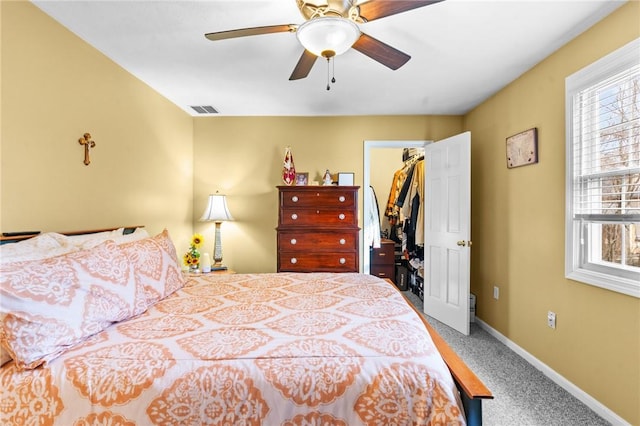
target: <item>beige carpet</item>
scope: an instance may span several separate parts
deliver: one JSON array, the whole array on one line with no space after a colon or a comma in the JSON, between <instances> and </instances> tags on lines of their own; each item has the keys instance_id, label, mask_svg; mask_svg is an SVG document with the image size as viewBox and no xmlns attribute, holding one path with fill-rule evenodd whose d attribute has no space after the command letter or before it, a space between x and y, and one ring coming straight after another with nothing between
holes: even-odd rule
<instances>
[{"instance_id":1,"label":"beige carpet","mask_svg":"<svg viewBox=\"0 0 640 426\"><path fill-rule=\"evenodd\" d=\"M495 399L483 401L483 425L492 426L593 426L610 424L595 413L580 401L556 384L518 355L477 325L472 322L469 336L465 336L425 314L428 321L493 393ZM413 293L407 291L402 293L422 312L423 308L422 301Z\"/></svg>"}]
</instances>

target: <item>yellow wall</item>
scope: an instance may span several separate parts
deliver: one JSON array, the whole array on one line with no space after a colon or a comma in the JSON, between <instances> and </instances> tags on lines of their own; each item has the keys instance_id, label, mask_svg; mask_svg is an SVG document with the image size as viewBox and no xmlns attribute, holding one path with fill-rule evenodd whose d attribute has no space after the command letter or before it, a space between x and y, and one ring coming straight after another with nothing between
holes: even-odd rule
<instances>
[{"instance_id":1,"label":"yellow wall","mask_svg":"<svg viewBox=\"0 0 640 426\"><path fill-rule=\"evenodd\" d=\"M323 172L328 169L332 172L355 172L355 185L362 186L363 172L363 140L411 140L440 139L461 132L462 117L436 116L355 116L351 117L230 117L196 118L194 129L194 212L195 229L203 233L206 249L211 250L215 225L197 222L206 206L207 195L216 191L227 194L228 204L235 221L222 224L222 234L224 263L238 272L274 272L276 268L276 236L278 195L276 186L282 184L281 175L285 146L291 147L297 172L309 172L309 179L321 181ZM362 190L359 196L360 212L362 209Z\"/></svg>"},{"instance_id":2,"label":"yellow wall","mask_svg":"<svg viewBox=\"0 0 640 426\"><path fill-rule=\"evenodd\" d=\"M292 146L297 171L309 171L314 180L328 167L331 171L354 171L357 185L362 185L363 140L441 139L468 129L472 132L472 289L478 296L478 316L632 424L639 424L640 303L637 299L564 279L564 77L638 36L639 3L631 1L465 117L222 117L193 119L39 11L28 2L0 2L1 43L0 164L0 230L65 230L143 223L153 234L166 227L171 231L179 251L186 249L191 231L204 231L210 251L213 225L198 222L208 194L217 190L228 194L229 207L236 220L222 225L225 264L241 272L275 271L275 229L277 221L277 196L284 146ZM507 171L505 164L505 137L531 127L539 128L540 164ZM76 141L85 132L91 132L97 143L90 166L82 165L83 151ZM547 310L558 312L558 327L554 332L544 323ZM501 286L500 301L491 299L492 285Z\"/></svg>"},{"instance_id":3,"label":"yellow wall","mask_svg":"<svg viewBox=\"0 0 640 426\"><path fill-rule=\"evenodd\" d=\"M564 279L565 195L565 77L630 41L640 36L640 2L629 2L603 21L558 51L489 100L465 116L464 127L472 132L472 229L474 246L472 254L472 291L477 294L477 315L504 335L631 423L640 425L640 299ZM539 133L539 164L520 168L506 169L505 137L536 126ZM551 330L545 323L548 309L557 312L557 329ZM496 301L492 297L493 285L500 287L500 298Z\"/></svg>"},{"instance_id":4,"label":"yellow wall","mask_svg":"<svg viewBox=\"0 0 640 426\"><path fill-rule=\"evenodd\" d=\"M192 229L193 119L174 105L58 24L29 2L0 2L2 13L2 99L0 215L2 231L38 230L57 231L144 224L153 235L166 227L174 238L187 239ZM91 153L91 165L83 165L84 151L78 140L85 132L91 133L96 144Z\"/></svg>"}]
</instances>

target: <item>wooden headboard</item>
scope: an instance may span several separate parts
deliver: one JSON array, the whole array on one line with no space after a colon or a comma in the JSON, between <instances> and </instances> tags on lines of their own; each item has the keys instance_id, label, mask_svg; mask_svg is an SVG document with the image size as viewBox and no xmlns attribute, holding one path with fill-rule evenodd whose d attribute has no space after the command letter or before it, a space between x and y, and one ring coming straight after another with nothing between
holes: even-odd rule
<instances>
[{"instance_id":1,"label":"wooden headboard","mask_svg":"<svg viewBox=\"0 0 640 426\"><path fill-rule=\"evenodd\" d=\"M40 234L40 231L27 231L25 232L9 232L3 233L0 237L0 244L14 243L34 237ZM118 227L114 228L108 228L79 231L58 232L61 234L69 236L90 234L117 230L122 227ZM145 226L128 226L124 227L123 236L134 232L136 228L140 228Z\"/></svg>"}]
</instances>

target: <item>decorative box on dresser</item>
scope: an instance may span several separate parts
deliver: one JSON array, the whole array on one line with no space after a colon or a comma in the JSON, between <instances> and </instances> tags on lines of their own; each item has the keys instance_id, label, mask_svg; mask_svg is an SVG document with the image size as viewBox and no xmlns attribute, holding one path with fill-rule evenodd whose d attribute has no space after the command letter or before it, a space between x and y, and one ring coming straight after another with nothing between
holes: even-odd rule
<instances>
[{"instance_id":1,"label":"decorative box on dresser","mask_svg":"<svg viewBox=\"0 0 640 426\"><path fill-rule=\"evenodd\" d=\"M380 248L370 248L370 274L384 279L387 278L391 280L395 283L396 276L395 265L395 244L392 240L382 238L380 244Z\"/></svg>"},{"instance_id":2,"label":"decorative box on dresser","mask_svg":"<svg viewBox=\"0 0 640 426\"><path fill-rule=\"evenodd\" d=\"M278 272L359 272L359 232L357 211L358 205L357 198L359 186L279 186L279 218L277 230Z\"/></svg>"}]
</instances>

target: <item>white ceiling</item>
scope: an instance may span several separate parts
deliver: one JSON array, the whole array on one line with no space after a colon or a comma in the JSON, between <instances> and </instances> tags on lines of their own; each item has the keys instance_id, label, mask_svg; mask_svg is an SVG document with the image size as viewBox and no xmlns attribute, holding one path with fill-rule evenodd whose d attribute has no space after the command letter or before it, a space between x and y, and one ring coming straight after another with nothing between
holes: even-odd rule
<instances>
[{"instance_id":1,"label":"white ceiling","mask_svg":"<svg viewBox=\"0 0 640 426\"><path fill-rule=\"evenodd\" d=\"M193 105L212 105L221 115L236 116L267 115L305 116L326 115L464 114L495 93L563 45L623 4L622 0L449 0L360 25L362 31L412 56L402 68L393 71L352 49L335 59L336 83L327 91L327 65L325 59L318 59L307 78L295 81L288 80L303 50L294 33L279 33L215 41L205 39L204 33L240 28L281 24L298 24L304 22L294 0L126 1L61 1L40 0L32 2L66 27L191 115L198 115L189 107Z\"/></svg>"}]
</instances>

